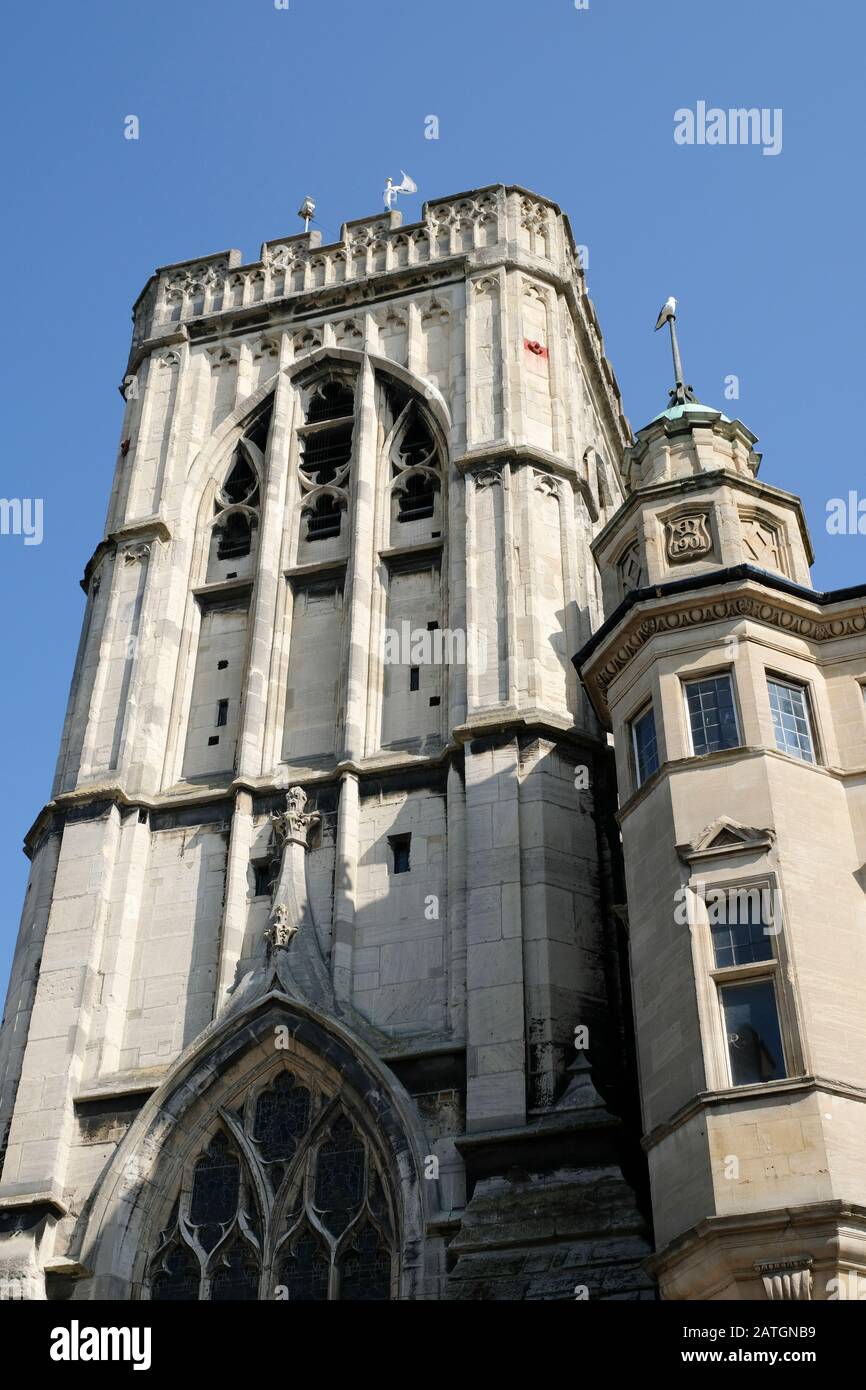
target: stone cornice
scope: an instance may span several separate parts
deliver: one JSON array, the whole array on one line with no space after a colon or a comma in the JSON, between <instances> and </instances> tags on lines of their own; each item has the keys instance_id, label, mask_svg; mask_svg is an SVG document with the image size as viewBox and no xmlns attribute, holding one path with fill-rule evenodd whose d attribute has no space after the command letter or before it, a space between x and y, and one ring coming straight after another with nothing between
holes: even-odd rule
<instances>
[{"instance_id":1,"label":"stone cornice","mask_svg":"<svg viewBox=\"0 0 866 1390\"><path fill-rule=\"evenodd\" d=\"M598 520L598 511L589 485L576 471L573 464L563 457L534 445L526 444L517 445L504 441L498 441L478 446L456 457L452 461L463 477L485 466L509 463L534 466L564 479L583 497L592 520Z\"/></svg>"},{"instance_id":2,"label":"stone cornice","mask_svg":"<svg viewBox=\"0 0 866 1390\"><path fill-rule=\"evenodd\" d=\"M683 1105L667 1120L655 1126L642 1137L641 1146L647 1152L679 1129L698 1114L725 1107L737 1107L747 1102L765 1099L769 1105L774 1099L800 1093L831 1094L866 1104L866 1088L814 1075L808 1075L709 1092L701 1092Z\"/></svg>"},{"instance_id":3,"label":"stone cornice","mask_svg":"<svg viewBox=\"0 0 866 1390\"><path fill-rule=\"evenodd\" d=\"M744 565L632 592L573 660L596 711L604 723L609 725L608 689L655 636L737 619L750 619L809 641L824 642L866 634L866 587L821 594L749 565ZM821 611L831 605L840 610L832 616Z\"/></svg>"},{"instance_id":4,"label":"stone cornice","mask_svg":"<svg viewBox=\"0 0 866 1390\"><path fill-rule=\"evenodd\" d=\"M171 540L171 532L163 518L157 515L130 521L115 531L108 534L99 544L85 567L84 574L80 582L82 589L88 592L94 572L105 555L116 553L117 549L126 544L147 544L152 541L167 542Z\"/></svg>"},{"instance_id":5,"label":"stone cornice","mask_svg":"<svg viewBox=\"0 0 866 1390\"><path fill-rule=\"evenodd\" d=\"M866 1230L866 1206L835 1197L825 1201L798 1205L781 1205L760 1210L708 1216L673 1238L644 1262L645 1266L654 1276L689 1258L698 1250L705 1260L709 1242L724 1242L727 1236L735 1240L738 1253L742 1252L744 1236L750 1235L760 1240L761 1248L785 1248L785 1240L790 1241L801 1229L806 1231L829 1224L835 1227L842 1225L852 1231Z\"/></svg>"}]
</instances>

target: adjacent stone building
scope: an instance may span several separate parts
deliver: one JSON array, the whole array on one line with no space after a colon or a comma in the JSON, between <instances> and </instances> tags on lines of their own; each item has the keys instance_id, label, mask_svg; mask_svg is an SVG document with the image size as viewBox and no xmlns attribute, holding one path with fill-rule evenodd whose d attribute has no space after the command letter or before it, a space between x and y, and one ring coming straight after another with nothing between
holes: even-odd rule
<instances>
[{"instance_id":1,"label":"adjacent stone building","mask_svg":"<svg viewBox=\"0 0 866 1390\"><path fill-rule=\"evenodd\" d=\"M797 499L758 483L754 438L742 425L685 398L632 438L566 217L551 201L501 184L428 203L411 227L394 211L346 224L332 246L314 232L266 243L256 265L228 252L158 270L136 303L120 448L104 537L85 570L86 610L52 798L26 837L32 867L0 1044L0 1295L48 1299L539 1300L838 1296L829 1281L862 1270L863 917L866 613L862 593L819 595L808 587L809 545Z\"/></svg>"},{"instance_id":2,"label":"adjacent stone building","mask_svg":"<svg viewBox=\"0 0 866 1390\"><path fill-rule=\"evenodd\" d=\"M613 733L629 906L631 973L646 1154L649 1160L657 1252L650 1264L666 1299L849 1299L866 1298L866 711L866 586L822 594L810 587L811 548L799 499L759 481L755 437L743 424L701 404L681 384L669 408L640 433L626 455L627 501L591 544L604 579L607 621L575 659L600 719Z\"/></svg>"}]
</instances>

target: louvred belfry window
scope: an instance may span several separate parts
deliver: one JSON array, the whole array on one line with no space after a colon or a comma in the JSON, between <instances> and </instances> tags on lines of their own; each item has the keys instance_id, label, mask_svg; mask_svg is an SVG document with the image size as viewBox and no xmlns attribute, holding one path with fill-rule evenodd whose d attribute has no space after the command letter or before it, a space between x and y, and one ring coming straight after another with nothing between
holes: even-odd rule
<instances>
[{"instance_id":1,"label":"louvred belfry window","mask_svg":"<svg viewBox=\"0 0 866 1390\"><path fill-rule=\"evenodd\" d=\"M144 1296L159 1301L283 1300L290 1302L335 1301L384 1301L392 1298L397 1272L397 1216L381 1154L363 1122L337 1097L328 1093L316 1074L305 1077L283 1069L266 1084L248 1094L239 1109L223 1112L223 1123L188 1164L175 1205L150 1260Z\"/></svg>"},{"instance_id":2,"label":"louvred belfry window","mask_svg":"<svg viewBox=\"0 0 866 1390\"><path fill-rule=\"evenodd\" d=\"M441 466L439 452L431 429L417 403L412 402L404 408L395 429L395 441L391 453L392 489L397 499L396 522L401 523L414 522L434 517L441 485Z\"/></svg>"},{"instance_id":3,"label":"louvred belfry window","mask_svg":"<svg viewBox=\"0 0 866 1390\"><path fill-rule=\"evenodd\" d=\"M310 390L306 403L305 422L300 428L300 476L303 498L301 510L305 523L301 536L308 542L320 541L339 536L342 525L342 516L348 505L348 482L353 452L355 393L354 382L342 377L329 377L316 383Z\"/></svg>"},{"instance_id":4,"label":"louvred belfry window","mask_svg":"<svg viewBox=\"0 0 866 1390\"><path fill-rule=\"evenodd\" d=\"M259 522L259 479L249 451L242 439L235 452L229 472L223 485L218 492L215 504L214 530L217 537L217 559L222 560L240 558L250 553L253 533Z\"/></svg>"}]
</instances>

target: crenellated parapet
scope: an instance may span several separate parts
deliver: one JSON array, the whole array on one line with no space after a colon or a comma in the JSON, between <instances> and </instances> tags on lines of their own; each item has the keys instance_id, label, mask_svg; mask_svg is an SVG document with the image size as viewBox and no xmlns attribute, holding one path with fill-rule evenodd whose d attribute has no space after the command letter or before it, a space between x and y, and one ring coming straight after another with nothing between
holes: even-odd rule
<instances>
[{"instance_id":1,"label":"crenellated parapet","mask_svg":"<svg viewBox=\"0 0 866 1390\"><path fill-rule=\"evenodd\" d=\"M149 355L178 343L222 338L225 334L290 319L364 308L399 293L440 285L487 268L521 269L538 282L537 294L542 300L551 292L565 297L571 310L571 332L579 335L592 362L596 388L608 407L612 430L622 448L632 438L592 302L587 294L581 248L576 245L568 218L555 203L516 186L493 185L463 194L424 202L421 221L405 225L398 210L343 223L338 241L323 245L319 229L264 242L259 261L243 265L241 253L234 249L160 268L148 283L133 309L134 328L128 374L134 374ZM321 346L321 331L311 327L309 346Z\"/></svg>"}]
</instances>

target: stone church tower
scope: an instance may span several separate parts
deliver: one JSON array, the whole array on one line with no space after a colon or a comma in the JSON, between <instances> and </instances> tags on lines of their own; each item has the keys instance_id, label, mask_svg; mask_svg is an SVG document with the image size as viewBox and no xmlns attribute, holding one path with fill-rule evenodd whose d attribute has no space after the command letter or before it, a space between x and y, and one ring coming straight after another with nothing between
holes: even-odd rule
<instances>
[{"instance_id":1,"label":"stone church tower","mask_svg":"<svg viewBox=\"0 0 866 1390\"><path fill-rule=\"evenodd\" d=\"M233 251L160 269L137 300L120 448L105 533L85 571L86 608L52 798L26 838L32 866L0 1044L0 1291L6 1297L95 1299L544 1299L653 1298L633 1076L614 780L606 735L570 661L603 619L592 541L625 503L623 459L631 437L567 220L554 204L521 189L496 186L430 203L412 227L392 212L346 224L332 246L315 232L268 242L252 266ZM686 1097L686 1082L660 1082L658 1123ZM804 565L795 516L786 532L796 580ZM632 468L664 454L661 424ZM724 446L747 467L748 449L729 426ZM719 512L718 544L726 545L733 502Z\"/></svg>"}]
</instances>

